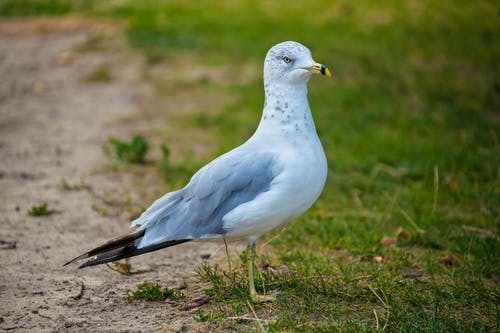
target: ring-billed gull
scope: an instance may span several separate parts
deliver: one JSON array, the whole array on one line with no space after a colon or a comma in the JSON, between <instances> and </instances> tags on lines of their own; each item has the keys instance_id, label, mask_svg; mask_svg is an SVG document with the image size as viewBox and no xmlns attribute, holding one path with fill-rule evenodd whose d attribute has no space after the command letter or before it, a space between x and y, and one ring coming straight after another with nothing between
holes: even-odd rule
<instances>
[{"instance_id":1,"label":"ring-billed gull","mask_svg":"<svg viewBox=\"0 0 500 333\"><path fill-rule=\"evenodd\" d=\"M92 266L141 254L193 240L237 238L248 240L248 267L250 296L254 301L267 300L266 296L256 294L254 282L255 243L260 236L304 213L318 198L324 186L327 174L327 163L323 148L317 134L307 98L307 83L313 73L331 76L330 71L325 66L314 61L308 48L297 42L289 41L274 45L267 53L264 64L265 103L262 117L256 131L244 144L222 155L200 169L184 188L166 194L157 200L137 219L130 226L136 229L128 235L114 239L73 259L69 263L82 259L93 257L79 267Z\"/></svg>"}]
</instances>

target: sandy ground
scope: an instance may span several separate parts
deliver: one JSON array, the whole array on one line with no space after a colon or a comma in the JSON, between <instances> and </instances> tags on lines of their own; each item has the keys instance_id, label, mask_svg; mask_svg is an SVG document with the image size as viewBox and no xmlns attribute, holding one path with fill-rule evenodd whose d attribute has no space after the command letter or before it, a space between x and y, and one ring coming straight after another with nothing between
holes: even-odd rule
<instances>
[{"instance_id":1,"label":"sandy ground","mask_svg":"<svg viewBox=\"0 0 500 333\"><path fill-rule=\"evenodd\" d=\"M61 267L64 262L108 239L128 231L128 215L118 203L111 214L101 214L90 206L102 204L103 198L135 198L142 194L136 193L127 174L101 171L105 160L101 148L110 134L128 137L148 124L118 121L139 111L141 102L150 92L150 87L141 80L142 58L122 43L98 52L73 52L97 31L112 32L114 28L108 24L92 22L82 19L66 18L5 21L0 23L0 296L0 329L7 331L196 331L202 328L193 318L193 313L207 301L197 280L195 270L202 256L213 253L220 245L211 243L185 244L131 260L134 275L124 276L104 266L79 270L74 266ZM121 296L142 281L157 281L169 287L185 286L186 298L178 301L152 302L125 302ZM110 66L115 76L110 83L89 82L84 79L94 67L104 62ZM33 206L46 202L53 214L43 217L31 217L26 212ZM62 178L70 185L63 187Z\"/></svg>"}]
</instances>

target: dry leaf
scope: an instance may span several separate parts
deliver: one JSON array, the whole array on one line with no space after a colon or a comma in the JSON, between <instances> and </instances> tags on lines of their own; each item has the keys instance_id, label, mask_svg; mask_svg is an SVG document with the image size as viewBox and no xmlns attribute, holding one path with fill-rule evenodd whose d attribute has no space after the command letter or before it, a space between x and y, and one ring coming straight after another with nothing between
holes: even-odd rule
<instances>
[{"instance_id":1,"label":"dry leaf","mask_svg":"<svg viewBox=\"0 0 500 333\"><path fill-rule=\"evenodd\" d=\"M325 210L319 210L315 212L316 218L327 217L331 217L333 215L331 211Z\"/></svg>"},{"instance_id":2,"label":"dry leaf","mask_svg":"<svg viewBox=\"0 0 500 333\"><path fill-rule=\"evenodd\" d=\"M384 236L381 241L382 246L387 247L395 247L397 244L397 237L394 237Z\"/></svg>"},{"instance_id":3,"label":"dry leaf","mask_svg":"<svg viewBox=\"0 0 500 333\"><path fill-rule=\"evenodd\" d=\"M450 253L447 254L443 256L443 261L446 265L451 266L455 264L459 261L458 257Z\"/></svg>"},{"instance_id":4,"label":"dry leaf","mask_svg":"<svg viewBox=\"0 0 500 333\"><path fill-rule=\"evenodd\" d=\"M33 83L32 88L33 93L38 94L42 93L45 89L45 84L40 80L38 80Z\"/></svg>"},{"instance_id":5,"label":"dry leaf","mask_svg":"<svg viewBox=\"0 0 500 333\"><path fill-rule=\"evenodd\" d=\"M420 277L424 275L424 270L421 268L417 266L414 266L410 267L403 267L403 276L408 279L415 279Z\"/></svg>"},{"instance_id":6,"label":"dry leaf","mask_svg":"<svg viewBox=\"0 0 500 333\"><path fill-rule=\"evenodd\" d=\"M56 62L59 66L63 66L72 64L78 60L79 56L78 54L70 50L69 50L59 53L56 57Z\"/></svg>"},{"instance_id":7,"label":"dry leaf","mask_svg":"<svg viewBox=\"0 0 500 333\"><path fill-rule=\"evenodd\" d=\"M396 230L396 236L397 240L404 243L408 243L411 240L412 236L410 232L400 226Z\"/></svg>"}]
</instances>

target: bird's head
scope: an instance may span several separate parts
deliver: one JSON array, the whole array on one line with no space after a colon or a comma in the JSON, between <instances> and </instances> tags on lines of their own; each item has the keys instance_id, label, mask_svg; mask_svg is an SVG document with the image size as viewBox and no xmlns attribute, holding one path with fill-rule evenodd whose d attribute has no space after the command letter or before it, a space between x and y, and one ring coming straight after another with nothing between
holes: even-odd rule
<instances>
[{"instance_id":1,"label":"bird's head","mask_svg":"<svg viewBox=\"0 0 500 333\"><path fill-rule=\"evenodd\" d=\"M292 41L286 41L273 46L267 53L264 64L264 84L275 83L306 84L311 75L316 73L328 76L331 76L329 69L323 65L314 61L309 49L300 43Z\"/></svg>"}]
</instances>

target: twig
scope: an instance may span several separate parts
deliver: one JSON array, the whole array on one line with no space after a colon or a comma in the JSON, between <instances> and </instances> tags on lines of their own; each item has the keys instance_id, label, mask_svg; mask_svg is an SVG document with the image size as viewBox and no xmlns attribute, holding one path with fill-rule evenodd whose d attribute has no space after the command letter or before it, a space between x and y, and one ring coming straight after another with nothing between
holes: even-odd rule
<instances>
[{"instance_id":1,"label":"twig","mask_svg":"<svg viewBox=\"0 0 500 333\"><path fill-rule=\"evenodd\" d=\"M439 187L439 175L438 166L436 165L434 165L434 192L433 199L432 214L434 214L437 208L438 197Z\"/></svg>"},{"instance_id":2,"label":"twig","mask_svg":"<svg viewBox=\"0 0 500 333\"><path fill-rule=\"evenodd\" d=\"M217 253L223 246L224 245L221 245L219 246L212 252L207 260L212 260L210 259L214 258Z\"/></svg>"},{"instance_id":3,"label":"twig","mask_svg":"<svg viewBox=\"0 0 500 333\"><path fill-rule=\"evenodd\" d=\"M390 311L387 311L387 316L386 321L382 329L383 332L387 327L389 322L390 315Z\"/></svg>"},{"instance_id":4,"label":"twig","mask_svg":"<svg viewBox=\"0 0 500 333\"><path fill-rule=\"evenodd\" d=\"M385 308L389 308L389 307L382 299L377 293L371 286L368 282L367 285L368 287L377 298L384 306Z\"/></svg>"},{"instance_id":5,"label":"twig","mask_svg":"<svg viewBox=\"0 0 500 333\"><path fill-rule=\"evenodd\" d=\"M408 169L398 169L386 164L380 163L376 164L372 170L371 169L370 175L372 178L376 178L379 173L383 172L395 178L400 178L408 173Z\"/></svg>"},{"instance_id":6,"label":"twig","mask_svg":"<svg viewBox=\"0 0 500 333\"><path fill-rule=\"evenodd\" d=\"M229 272L232 273L232 269L231 262L228 250L227 242L225 237L223 237L225 249L226 255L228 266Z\"/></svg>"},{"instance_id":7,"label":"twig","mask_svg":"<svg viewBox=\"0 0 500 333\"><path fill-rule=\"evenodd\" d=\"M375 316L376 322L376 329L378 332L379 328L379 320L375 309L374 308L373 312Z\"/></svg>"},{"instance_id":8,"label":"twig","mask_svg":"<svg viewBox=\"0 0 500 333\"><path fill-rule=\"evenodd\" d=\"M247 320L252 321L263 322L267 323L271 321L273 320L271 320L263 319L250 317L246 316L230 316L225 318L225 319L232 320Z\"/></svg>"},{"instance_id":9,"label":"twig","mask_svg":"<svg viewBox=\"0 0 500 333\"><path fill-rule=\"evenodd\" d=\"M462 228L465 230L477 233L483 236L488 237L495 237L494 233L495 235L496 230L491 230L483 228L473 227L475 226L462 225Z\"/></svg>"},{"instance_id":10,"label":"twig","mask_svg":"<svg viewBox=\"0 0 500 333\"><path fill-rule=\"evenodd\" d=\"M262 320L259 319L255 311L249 301L247 301L247 303L253 314L261 330L261 332L265 332L264 328L261 322Z\"/></svg>"},{"instance_id":11,"label":"twig","mask_svg":"<svg viewBox=\"0 0 500 333\"><path fill-rule=\"evenodd\" d=\"M259 247L259 252L263 252L264 248L271 242L276 239L279 238L280 235L294 224L293 222L292 224L288 224L287 226L282 228L277 235L274 236L270 239L260 246Z\"/></svg>"},{"instance_id":12,"label":"twig","mask_svg":"<svg viewBox=\"0 0 500 333\"><path fill-rule=\"evenodd\" d=\"M384 195L390 200L391 200L394 205L398 208L400 212L408 223L415 229L418 233L423 234L425 231L417 225L417 224L401 206L392 198L385 192L384 191Z\"/></svg>"},{"instance_id":13,"label":"twig","mask_svg":"<svg viewBox=\"0 0 500 333\"><path fill-rule=\"evenodd\" d=\"M378 213L374 212L364 209L366 210L358 211L348 211L332 212L332 217L363 217L370 218L379 219L385 215L381 213Z\"/></svg>"}]
</instances>

